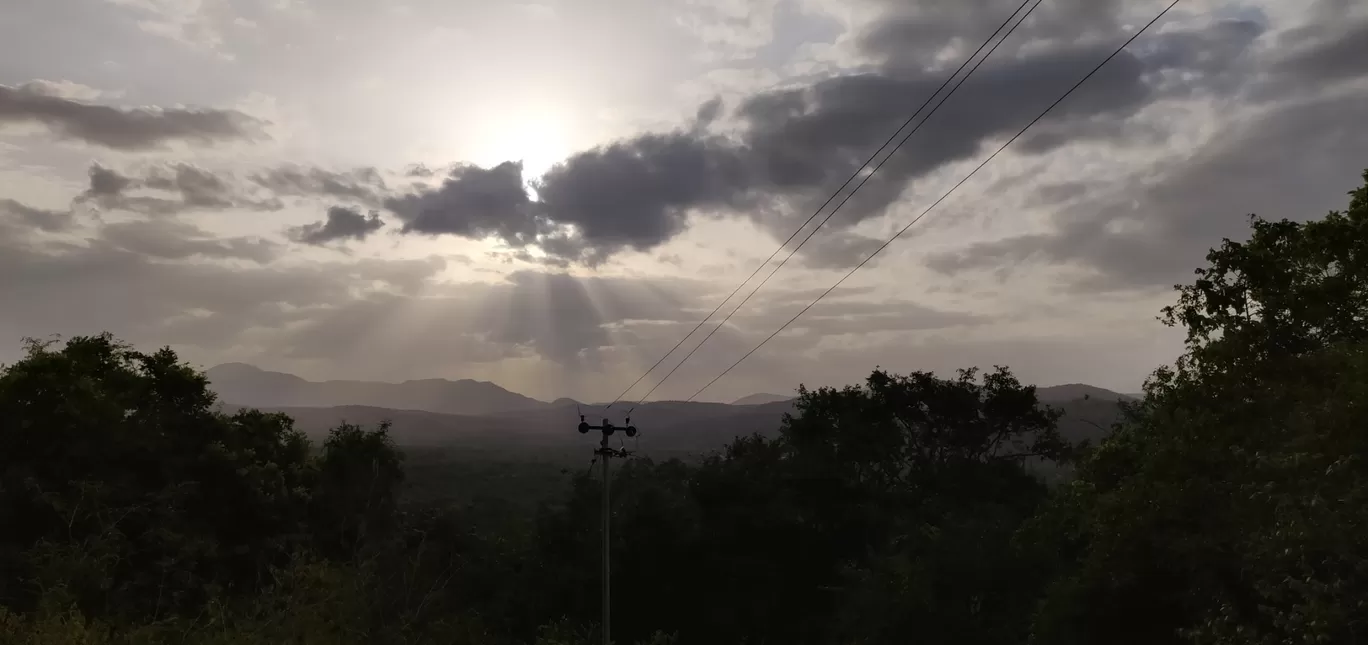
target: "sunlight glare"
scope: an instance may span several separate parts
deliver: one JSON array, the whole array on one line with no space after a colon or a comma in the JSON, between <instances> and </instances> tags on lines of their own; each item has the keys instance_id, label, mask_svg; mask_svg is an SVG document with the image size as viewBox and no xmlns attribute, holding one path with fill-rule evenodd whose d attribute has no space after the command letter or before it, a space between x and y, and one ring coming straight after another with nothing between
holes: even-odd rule
<instances>
[{"instance_id":1,"label":"sunlight glare","mask_svg":"<svg viewBox=\"0 0 1368 645\"><path fill-rule=\"evenodd\" d=\"M567 125L563 113L549 109L524 109L514 111L486 123L485 131L472 155L475 162L486 167L507 161L521 160L523 164L523 178L526 183L541 177L549 169L570 154Z\"/></svg>"}]
</instances>

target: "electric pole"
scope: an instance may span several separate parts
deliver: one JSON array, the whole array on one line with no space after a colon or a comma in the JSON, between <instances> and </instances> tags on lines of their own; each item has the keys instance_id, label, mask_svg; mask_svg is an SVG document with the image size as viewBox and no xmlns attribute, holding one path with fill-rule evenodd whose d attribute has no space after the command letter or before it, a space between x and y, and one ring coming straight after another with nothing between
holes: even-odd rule
<instances>
[{"instance_id":1,"label":"electric pole","mask_svg":"<svg viewBox=\"0 0 1368 645\"><path fill-rule=\"evenodd\" d=\"M636 437L637 429L630 423L630 416L626 420L626 426L621 428L614 426L605 418L600 425L590 425L584 419L584 415L580 415L579 432L585 434L592 430L599 430L602 434L600 446L594 453L603 462L602 473L603 478L602 491L602 628L602 645L611 645L610 632L610 610L611 606L610 595L610 511L610 461L612 457L627 458L631 453L626 450L616 450L609 447L609 438L616 430L621 430L630 438Z\"/></svg>"}]
</instances>

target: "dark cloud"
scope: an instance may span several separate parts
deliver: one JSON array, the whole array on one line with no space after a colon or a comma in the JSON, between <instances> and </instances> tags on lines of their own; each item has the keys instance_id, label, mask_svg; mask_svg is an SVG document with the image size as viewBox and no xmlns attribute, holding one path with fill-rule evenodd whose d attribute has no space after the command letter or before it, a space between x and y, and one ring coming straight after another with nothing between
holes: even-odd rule
<instances>
[{"instance_id":1,"label":"dark cloud","mask_svg":"<svg viewBox=\"0 0 1368 645\"><path fill-rule=\"evenodd\" d=\"M89 170L89 186L76 200L108 210L120 210L152 215L167 215L196 210L216 210L236 208L263 211L280 210L285 206L277 196L261 193L241 183L231 175L216 173L188 163L172 163L145 167L131 176L95 163Z\"/></svg>"},{"instance_id":2,"label":"dark cloud","mask_svg":"<svg viewBox=\"0 0 1368 645\"><path fill-rule=\"evenodd\" d=\"M1247 230L1246 217L1253 213L1269 219L1307 220L1345 205L1344 193L1359 183L1360 172L1368 165L1368 133L1361 127L1362 115L1368 113L1368 92L1304 98L1271 108L1253 121L1235 124L1218 133L1213 144L1182 162L1171 161L1129 184L1082 191L1051 189L1059 200L1054 231L1008 238L931 256L929 266L946 274L1011 267L1027 261L1073 265L1087 274L1075 287L1087 291L1164 288L1188 280L1207 250L1228 236L1238 238Z\"/></svg>"},{"instance_id":3,"label":"dark cloud","mask_svg":"<svg viewBox=\"0 0 1368 645\"><path fill-rule=\"evenodd\" d=\"M1312 31L1299 33L1293 39L1293 50L1277 64L1275 69L1290 78L1300 81L1333 82L1346 79L1361 77L1368 73L1368 19L1346 24L1336 22Z\"/></svg>"},{"instance_id":4,"label":"dark cloud","mask_svg":"<svg viewBox=\"0 0 1368 645\"><path fill-rule=\"evenodd\" d=\"M907 118L908 106L932 95L944 79L930 74L902 77L870 73L825 79L809 87L762 94L743 102L739 112L749 126L745 139L755 166L760 168L771 192L819 199L842 182ZM1106 55L1109 45L1056 48L1011 61L985 65L854 197L832 222L837 226L848 225L879 214L902 195L909 183L950 163L975 157L985 141L1016 131ZM1024 147L1038 154L1078 138L1109 132L1096 124L1118 124L1157 98L1156 89L1145 81L1146 65L1134 55L1122 54L1074 100L1063 104L1037 127L1053 136L1039 136Z\"/></svg>"},{"instance_id":5,"label":"dark cloud","mask_svg":"<svg viewBox=\"0 0 1368 645\"><path fill-rule=\"evenodd\" d=\"M517 249L536 245L555 261L595 265L618 251L651 249L680 233L693 213L741 212L786 237L795 217L804 216L844 180L904 121L910 108L939 88L944 72L915 67L893 67L823 79L806 86L757 93L740 101L734 111L738 127L725 138L700 129L642 135L574 155L533 181L538 199L532 199L517 164L456 168L441 186L390 199L385 204L404 221L404 232L498 238ZM976 157L984 143L1014 132L1111 52L1114 42L1062 39L990 61L879 171L828 225L837 230L881 214L916 181L949 164ZM1041 154L1080 139L1121 138L1134 134L1129 118L1157 101L1203 91L1224 92L1237 85L1231 71L1263 28L1251 21L1226 21L1210 27L1170 29L1138 51L1121 53L1078 94L1057 108L1020 146L1021 152ZM858 259L856 251L873 247L871 240L849 237L804 249L809 262L821 266L846 266ZM930 2L931 18L910 13L908 19L980 20L960 4ZM1110 12L1095 8L1077 15L1102 31ZM1036 33L1052 34L1067 12L1043 16ZM722 106L715 99L700 106L697 121L715 119Z\"/></svg>"},{"instance_id":6,"label":"dark cloud","mask_svg":"<svg viewBox=\"0 0 1368 645\"><path fill-rule=\"evenodd\" d=\"M69 228L74 222L74 215L70 210L58 211L36 208L24 204L11 199L0 198L0 221L16 225L20 228L36 229L48 232L58 232Z\"/></svg>"},{"instance_id":7,"label":"dark cloud","mask_svg":"<svg viewBox=\"0 0 1368 645\"><path fill-rule=\"evenodd\" d=\"M495 236L516 249L536 245L551 256L550 262L578 261L591 265L624 248L648 249L682 231L689 209L734 206L748 187L742 157L725 140L682 132L645 135L576 154L547 172L534 184L539 200L533 200L522 174L522 163L506 162L495 167L461 166L454 168L441 185L388 199L385 204L404 222L403 232L429 235L452 234L475 238Z\"/></svg>"},{"instance_id":8,"label":"dark cloud","mask_svg":"<svg viewBox=\"0 0 1368 645\"><path fill-rule=\"evenodd\" d=\"M724 105L720 97L716 97L705 102L697 109L694 122L696 128L707 128L721 116L723 111Z\"/></svg>"},{"instance_id":9,"label":"dark cloud","mask_svg":"<svg viewBox=\"0 0 1368 645\"><path fill-rule=\"evenodd\" d=\"M544 211L553 223L573 226L577 244L557 251L560 256L574 258L569 251L592 261L625 248L647 249L673 237L683 229L690 210L738 207L753 184L743 153L721 138L677 132L668 134L650 134L579 153L546 173L536 187Z\"/></svg>"},{"instance_id":10,"label":"dark cloud","mask_svg":"<svg viewBox=\"0 0 1368 645\"><path fill-rule=\"evenodd\" d=\"M34 123L43 125L58 136L114 149L134 151L162 147L171 142L210 144L232 141L250 141L264 138L265 122L235 110L142 107L128 108L87 103L49 93L45 83L31 83L16 87L0 85L0 123Z\"/></svg>"},{"instance_id":11,"label":"dark cloud","mask_svg":"<svg viewBox=\"0 0 1368 645\"><path fill-rule=\"evenodd\" d=\"M121 196L124 191L132 187L134 183L133 179L122 175L111 169L95 164L89 170L89 187L84 196L92 199Z\"/></svg>"},{"instance_id":12,"label":"dark cloud","mask_svg":"<svg viewBox=\"0 0 1368 645\"><path fill-rule=\"evenodd\" d=\"M250 179L279 197L325 197L355 201L368 206L379 207L389 190L380 172L374 168L362 168L338 172L315 167L308 167L297 165L287 165L265 172L251 175Z\"/></svg>"},{"instance_id":13,"label":"dark cloud","mask_svg":"<svg viewBox=\"0 0 1368 645\"><path fill-rule=\"evenodd\" d=\"M290 236L297 241L305 244L320 245L339 240L363 240L379 230L385 225L377 212L371 211L369 215L363 215L359 210L341 206L334 206L328 209L325 220L301 226L290 231Z\"/></svg>"},{"instance_id":14,"label":"dark cloud","mask_svg":"<svg viewBox=\"0 0 1368 645\"><path fill-rule=\"evenodd\" d=\"M1018 0L919 0L915 2L894 2L879 0L885 10L871 29L860 36L858 43L862 52L881 61L886 68L919 70L944 66L946 61L938 59L949 50L953 50L951 58L963 58L992 34L1022 3ZM1115 35L1120 29L1119 0L1062 0L1042 4L1013 38L1002 46L1009 53L1029 40L1047 40L1055 43L1088 42Z\"/></svg>"},{"instance_id":15,"label":"dark cloud","mask_svg":"<svg viewBox=\"0 0 1368 645\"><path fill-rule=\"evenodd\" d=\"M473 238L496 236L516 246L524 246L534 241L538 234L545 231L545 226L529 196L522 177L522 163L506 162L488 169L469 165L455 167L439 187L423 189L386 199L385 206L395 213L403 223L402 232L429 235L452 234Z\"/></svg>"}]
</instances>

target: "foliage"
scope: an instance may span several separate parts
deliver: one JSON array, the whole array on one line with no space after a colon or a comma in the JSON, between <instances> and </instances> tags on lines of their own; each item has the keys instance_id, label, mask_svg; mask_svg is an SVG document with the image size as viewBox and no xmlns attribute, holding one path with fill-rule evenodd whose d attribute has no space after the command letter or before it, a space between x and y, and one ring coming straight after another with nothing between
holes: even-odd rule
<instances>
[{"instance_id":1,"label":"foliage","mask_svg":"<svg viewBox=\"0 0 1368 645\"><path fill-rule=\"evenodd\" d=\"M328 528L328 533L315 532L315 545L322 553L339 558L356 555L366 543L386 539L395 528L398 490L403 481L402 457L388 436L389 425L385 423L373 432L350 424L344 423L331 431L323 446L322 455L317 461L317 486L313 497L314 519L318 526Z\"/></svg>"},{"instance_id":2,"label":"foliage","mask_svg":"<svg viewBox=\"0 0 1368 645\"><path fill-rule=\"evenodd\" d=\"M198 606L220 588L253 589L270 566L282 563L302 534L310 473L307 444L286 416L247 412L226 416L212 411L213 398L202 375L179 363L170 349L144 355L105 336L72 338L59 352L42 343L30 343L27 357L0 374L0 529L0 544L9 555L32 550L27 563L9 563L15 568L33 568L39 582L55 568L79 568L68 581L81 609L98 616L121 611L156 615L168 609ZM5 587L6 602L25 603L23 588Z\"/></svg>"},{"instance_id":3,"label":"foliage","mask_svg":"<svg viewBox=\"0 0 1368 645\"><path fill-rule=\"evenodd\" d=\"M1205 643L1350 642L1368 626L1368 540L1362 530L1368 511L1367 437L1363 433L1368 387L1368 288L1368 200L1363 187L1354 192L1349 211L1306 223L1255 221L1249 242L1226 242L1207 257L1211 264L1165 313L1165 321L1188 327L1187 350L1174 367L1158 370L1147 384L1145 402L1131 411L1131 420L1096 451L1054 511L1061 535L1080 553L1073 572L1059 580L1043 606L1036 630L1043 642L1194 642Z\"/></svg>"}]
</instances>

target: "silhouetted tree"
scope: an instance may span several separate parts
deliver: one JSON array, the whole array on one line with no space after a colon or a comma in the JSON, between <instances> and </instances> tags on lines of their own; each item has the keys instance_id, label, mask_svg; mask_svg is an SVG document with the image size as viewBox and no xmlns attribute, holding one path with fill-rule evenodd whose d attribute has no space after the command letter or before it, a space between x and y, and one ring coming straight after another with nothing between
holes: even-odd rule
<instances>
[{"instance_id":1,"label":"silhouetted tree","mask_svg":"<svg viewBox=\"0 0 1368 645\"><path fill-rule=\"evenodd\" d=\"M271 565L281 564L305 531L309 473L308 444L287 416L246 411L229 416L216 412L204 376L181 363L169 348L146 355L103 335L72 338L58 351L50 343L30 342L26 358L0 372L0 539L10 559L9 570L22 575L5 579L5 602L23 605L36 589L60 584L89 612L127 611L152 615L202 602L218 588L253 588Z\"/></svg>"},{"instance_id":2,"label":"silhouetted tree","mask_svg":"<svg viewBox=\"0 0 1368 645\"><path fill-rule=\"evenodd\" d=\"M1166 322L1188 328L1187 350L1174 367L1157 370L1147 384L1145 401L1131 410L1129 421L1082 466L1079 478L1045 521L1057 526L1064 552L1078 554L1076 569L1056 583L1036 623L1040 642L1207 643L1356 642L1368 630L1368 535L1361 530L1368 518L1368 345L1368 188L1354 190L1349 210L1307 223L1253 221L1251 239L1242 243L1228 241L1212 252L1194 284L1179 287L1180 302L1166 311Z\"/></svg>"},{"instance_id":3,"label":"silhouetted tree","mask_svg":"<svg viewBox=\"0 0 1368 645\"><path fill-rule=\"evenodd\" d=\"M314 535L318 548L328 556L344 559L357 556L365 545L378 543L389 537L395 528L399 487L403 481L402 457L388 435L390 425L386 423L371 431L352 424L344 423L330 431L317 462L317 483L313 498L315 513Z\"/></svg>"}]
</instances>

